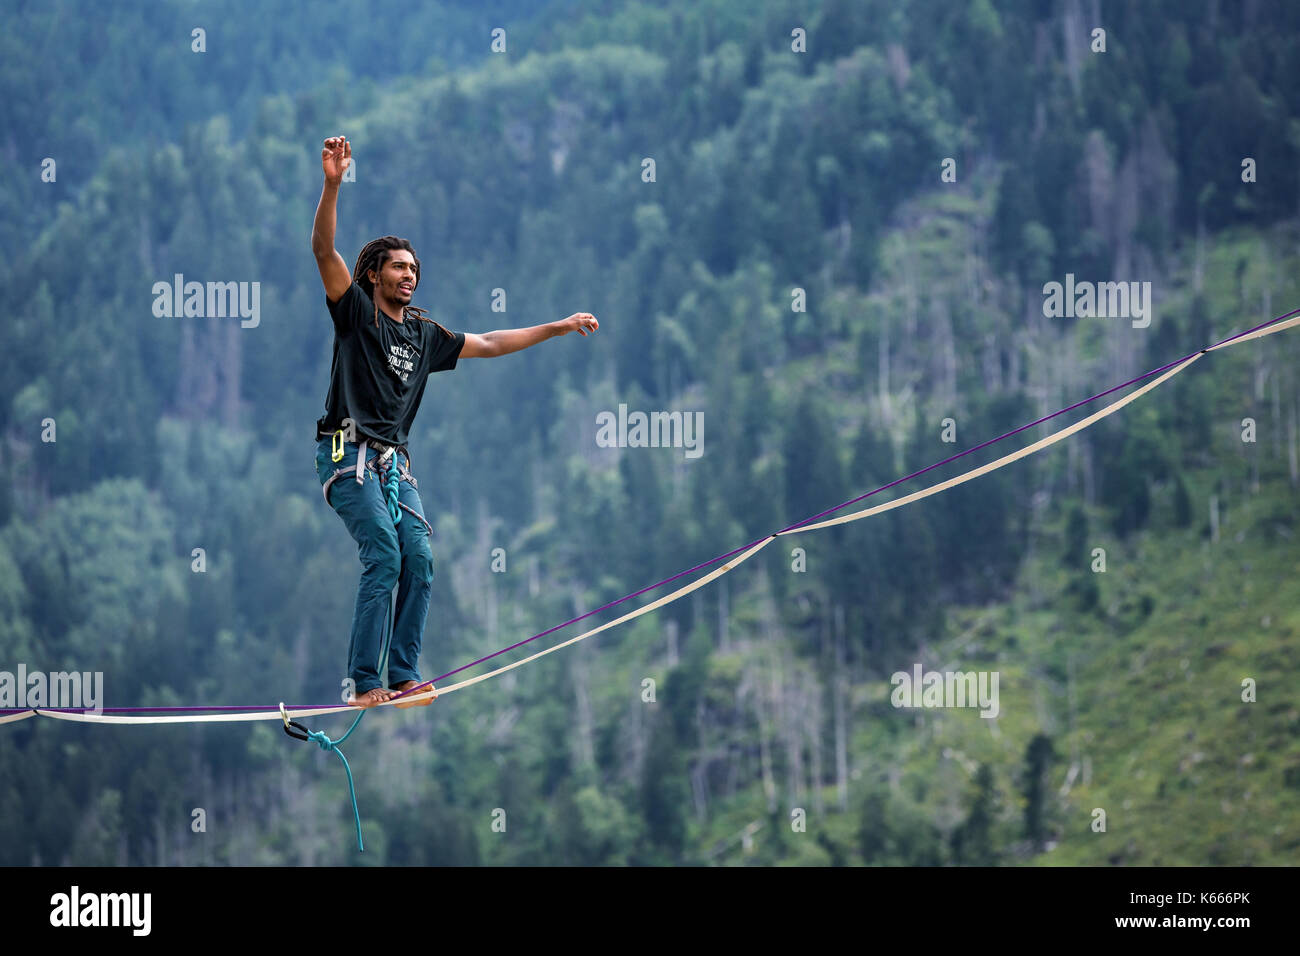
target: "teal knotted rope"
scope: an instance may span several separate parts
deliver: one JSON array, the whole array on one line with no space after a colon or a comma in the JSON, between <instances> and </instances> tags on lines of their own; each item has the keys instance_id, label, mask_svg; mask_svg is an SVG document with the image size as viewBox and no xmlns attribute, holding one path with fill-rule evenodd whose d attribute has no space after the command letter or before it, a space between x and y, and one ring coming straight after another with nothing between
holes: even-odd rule
<instances>
[{"instance_id":1,"label":"teal knotted rope","mask_svg":"<svg viewBox=\"0 0 1300 956\"><path fill-rule=\"evenodd\" d=\"M342 760L348 779L350 794L353 806L359 851L364 852L364 846L353 777L347 760L342 751L338 749L338 745L344 742L358 726L366 710L360 710L349 729L337 740L332 740L321 731L311 731L303 725L288 720L286 715L285 730L290 736L294 736L317 743L321 749L335 752ZM379 669L381 673L385 666L390 648L393 622L390 614ZM301 732L295 735L290 729L290 724Z\"/></svg>"},{"instance_id":2,"label":"teal knotted rope","mask_svg":"<svg viewBox=\"0 0 1300 956\"><path fill-rule=\"evenodd\" d=\"M364 851L361 826L358 811L353 778L348 762L342 751L338 749L338 745L345 741L358 725L365 712L363 709L357 716L348 731L337 740L331 740L327 735L320 731L309 731L307 735L310 740L318 744L322 750L333 751L339 756L343 763L347 775L354 812L354 818L357 832L359 851Z\"/></svg>"},{"instance_id":3,"label":"teal knotted rope","mask_svg":"<svg viewBox=\"0 0 1300 956\"><path fill-rule=\"evenodd\" d=\"M353 806L359 851L365 852L353 777L346 757L338 746L348 738L359 724L366 711L361 710L347 731L337 740L333 740L321 731L311 731L296 722L292 722L285 716L285 732L316 743L323 750L332 751L340 757L347 775L351 800ZM395 456L391 459L378 461L379 470L386 473L386 477L381 477L381 485L384 489L388 511L395 524L400 522L401 514L398 504L399 484L400 478ZM391 607L381 654L379 669L382 674L386 664L391 642L393 624ZM295 735L290 729L291 725L301 732ZM283 703L280 712L285 713Z\"/></svg>"},{"instance_id":4,"label":"teal knotted rope","mask_svg":"<svg viewBox=\"0 0 1300 956\"><path fill-rule=\"evenodd\" d=\"M395 525L400 523L401 517L401 511L398 506L400 477L396 463L396 453L386 461L381 460L379 464L380 469L386 472L386 477L382 477L381 481L385 494L388 511Z\"/></svg>"}]
</instances>

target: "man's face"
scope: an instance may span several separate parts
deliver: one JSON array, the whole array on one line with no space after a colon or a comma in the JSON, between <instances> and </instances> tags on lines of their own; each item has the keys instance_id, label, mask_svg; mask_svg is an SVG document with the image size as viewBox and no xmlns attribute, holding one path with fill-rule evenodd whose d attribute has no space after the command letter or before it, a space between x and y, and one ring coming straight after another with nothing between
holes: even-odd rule
<instances>
[{"instance_id":1,"label":"man's face","mask_svg":"<svg viewBox=\"0 0 1300 956\"><path fill-rule=\"evenodd\" d=\"M384 262L377 286L379 293L388 300L403 306L410 304L417 280L413 254L403 249L390 250L388 259Z\"/></svg>"}]
</instances>

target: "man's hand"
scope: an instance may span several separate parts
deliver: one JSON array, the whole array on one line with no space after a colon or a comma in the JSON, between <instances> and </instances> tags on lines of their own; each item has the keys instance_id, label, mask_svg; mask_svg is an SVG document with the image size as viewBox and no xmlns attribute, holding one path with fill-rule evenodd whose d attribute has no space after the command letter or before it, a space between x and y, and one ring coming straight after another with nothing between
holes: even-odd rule
<instances>
[{"instance_id":1,"label":"man's hand","mask_svg":"<svg viewBox=\"0 0 1300 956\"><path fill-rule=\"evenodd\" d=\"M599 328L599 323L591 313L576 313L554 324L557 330L555 334L561 336L576 330L586 337L589 331L593 333Z\"/></svg>"},{"instance_id":2,"label":"man's hand","mask_svg":"<svg viewBox=\"0 0 1300 956\"><path fill-rule=\"evenodd\" d=\"M346 170L351 162L351 148L345 136L327 138L324 142L322 152L322 163L325 181L333 185L339 185Z\"/></svg>"}]
</instances>

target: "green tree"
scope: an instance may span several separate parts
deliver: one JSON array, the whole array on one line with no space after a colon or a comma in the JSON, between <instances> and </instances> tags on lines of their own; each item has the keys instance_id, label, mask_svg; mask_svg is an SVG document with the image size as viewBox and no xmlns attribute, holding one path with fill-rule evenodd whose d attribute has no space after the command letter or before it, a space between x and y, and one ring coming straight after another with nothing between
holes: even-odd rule
<instances>
[{"instance_id":1,"label":"green tree","mask_svg":"<svg viewBox=\"0 0 1300 956\"><path fill-rule=\"evenodd\" d=\"M976 773L969 796L968 811L965 820L954 831L951 837L952 852L955 861L962 865L985 866L997 865L1000 855L994 834L997 809L997 800L992 769L987 763L981 763Z\"/></svg>"},{"instance_id":2,"label":"green tree","mask_svg":"<svg viewBox=\"0 0 1300 956\"><path fill-rule=\"evenodd\" d=\"M1026 835L1033 845L1035 852L1041 850L1047 830L1046 824L1048 788L1046 774L1057 757L1051 739L1040 732L1032 738L1026 749L1022 789L1025 800L1024 822Z\"/></svg>"}]
</instances>

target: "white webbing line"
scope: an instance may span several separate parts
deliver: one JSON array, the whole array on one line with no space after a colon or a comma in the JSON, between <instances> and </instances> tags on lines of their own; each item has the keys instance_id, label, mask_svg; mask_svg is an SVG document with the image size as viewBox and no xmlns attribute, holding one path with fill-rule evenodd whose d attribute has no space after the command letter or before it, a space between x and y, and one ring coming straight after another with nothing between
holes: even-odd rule
<instances>
[{"instance_id":1,"label":"white webbing line","mask_svg":"<svg viewBox=\"0 0 1300 956\"><path fill-rule=\"evenodd\" d=\"M1261 329L1256 330L1246 335L1208 347L1204 351L1208 352L1234 345L1280 331L1284 329L1294 327L1300 323L1300 315Z\"/></svg>"},{"instance_id":2,"label":"white webbing line","mask_svg":"<svg viewBox=\"0 0 1300 956\"><path fill-rule=\"evenodd\" d=\"M1197 354L1136 391L1091 415L1038 441L1000 459L890 502L824 521L782 532L782 537L849 522L880 513L914 502L965 482L997 469L1053 444L1113 413L1190 365L1200 357L1201 353Z\"/></svg>"},{"instance_id":3,"label":"white webbing line","mask_svg":"<svg viewBox=\"0 0 1300 956\"><path fill-rule=\"evenodd\" d=\"M1026 447L995 461L898 499L850 514L771 535L705 576L633 611L556 645L500 668L447 687L401 698L401 703L411 703L463 689L501 674L663 606L698 589L738 566L777 537L791 535L849 522L887 511L932 495L993 471L1062 440L1120 409L1188 367L1205 353L1271 334L1300 324L1298 316L1210 347L1189 357L1156 379L1103 409ZM38 710L0 717L0 724L36 715L79 722L116 724L230 722L283 719L279 710L234 714L155 716L137 717ZM286 711L293 718L358 711L355 706L341 705L332 707ZM395 706L398 700L388 700L376 706Z\"/></svg>"},{"instance_id":4,"label":"white webbing line","mask_svg":"<svg viewBox=\"0 0 1300 956\"><path fill-rule=\"evenodd\" d=\"M400 698L401 703L413 702L447 694L475 684L525 664L667 604L709 583L746 560L773 540L775 536L770 536L703 577L633 611L556 645L495 670L436 691L431 690ZM279 710L245 713L201 715L130 716L41 710L34 711L42 716L79 722L117 724L165 724L211 722L241 722L261 720L282 720ZM346 712L355 714L359 708L347 705L324 708L286 710L291 719ZM29 711L6 719L21 719L35 714ZM399 701L391 699L375 706L394 706Z\"/></svg>"},{"instance_id":5,"label":"white webbing line","mask_svg":"<svg viewBox=\"0 0 1300 956\"><path fill-rule=\"evenodd\" d=\"M690 593L736 567L775 539L776 535L770 535L744 552L703 577L640 608L577 636L525 658L487 673L438 690L438 697L469 686L498 675L629 620L662 606Z\"/></svg>"},{"instance_id":6,"label":"white webbing line","mask_svg":"<svg viewBox=\"0 0 1300 956\"><path fill-rule=\"evenodd\" d=\"M1300 316L1293 318L1208 348L1191 356L1156 379L1099 411L1026 447L993 462L898 499L860 511L782 532L782 536L790 535L846 523L887 511L932 495L965 482L1002 467L1059 441L1119 410L1134 400L1188 367L1207 352L1237 344L1300 324Z\"/></svg>"},{"instance_id":7,"label":"white webbing line","mask_svg":"<svg viewBox=\"0 0 1300 956\"><path fill-rule=\"evenodd\" d=\"M424 691L400 699L405 704L456 691L524 665L614 626L636 618L706 585L709 581L719 578L772 542L776 536L770 535L744 553L704 576L646 605L561 643L504 666L434 692ZM37 714L66 721L86 723L238 723L246 721L278 721L282 718L278 710L262 710L244 714L179 714L166 717L128 717L118 714L74 714L59 710L38 709L0 719L0 723L14 721ZM345 704L334 708L319 708L304 710L287 710L291 718L314 717L323 714L356 713L357 708ZM387 700L375 706L396 706L396 700Z\"/></svg>"},{"instance_id":8,"label":"white webbing line","mask_svg":"<svg viewBox=\"0 0 1300 956\"><path fill-rule=\"evenodd\" d=\"M240 722L266 720L283 720L279 710L271 710L229 714L133 716L111 714L75 713L48 710L37 708L35 712L44 717L88 723L119 724L162 724ZM356 713L361 709L347 704L324 708L287 710L290 718L302 718L344 712Z\"/></svg>"}]
</instances>

